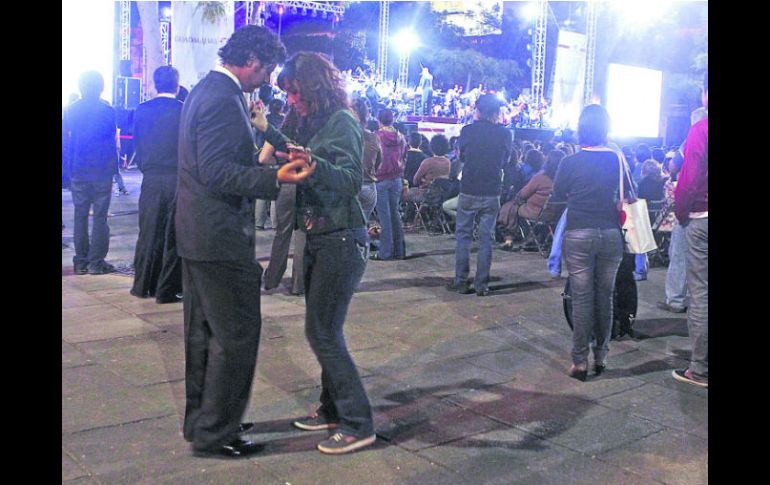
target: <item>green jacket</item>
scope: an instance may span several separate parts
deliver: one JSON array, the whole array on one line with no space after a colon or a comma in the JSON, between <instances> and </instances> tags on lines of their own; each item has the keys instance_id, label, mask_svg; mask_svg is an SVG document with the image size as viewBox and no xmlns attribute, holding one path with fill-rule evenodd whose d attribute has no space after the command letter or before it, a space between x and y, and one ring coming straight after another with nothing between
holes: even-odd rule
<instances>
[{"instance_id":1,"label":"green jacket","mask_svg":"<svg viewBox=\"0 0 770 485\"><path fill-rule=\"evenodd\" d=\"M295 226L309 234L321 234L346 229L363 227L367 224L357 196L363 183L363 134L362 129L350 110L344 108L334 113L327 122L311 139L306 146L311 149L312 160L317 164L314 173L297 187L296 212L296 221ZM274 136L273 130L269 129L266 138L270 141Z\"/></svg>"}]
</instances>

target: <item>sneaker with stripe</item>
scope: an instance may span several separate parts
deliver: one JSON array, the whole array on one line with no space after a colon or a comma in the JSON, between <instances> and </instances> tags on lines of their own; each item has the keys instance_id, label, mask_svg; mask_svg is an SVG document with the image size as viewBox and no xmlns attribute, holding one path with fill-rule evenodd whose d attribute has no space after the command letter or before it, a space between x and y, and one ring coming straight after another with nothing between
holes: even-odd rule
<instances>
[{"instance_id":1,"label":"sneaker with stripe","mask_svg":"<svg viewBox=\"0 0 770 485\"><path fill-rule=\"evenodd\" d=\"M326 454L345 454L368 446L374 443L376 439L376 434L362 438L340 432L338 432L327 439L321 442L317 446L318 450Z\"/></svg>"},{"instance_id":2,"label":"sneaker with stripe","mask_svg":"<svg viewBox=\"0 0 770 485\"><path fill-rule=\"evenodd\" d=\"M334 429L337 427L337 423L328 421L324 416L317 412L316 412L306 417L299 419L293 422L294 426L300 429L308 431L317 431L321 430Z\"/></svg>"}]
</instances>

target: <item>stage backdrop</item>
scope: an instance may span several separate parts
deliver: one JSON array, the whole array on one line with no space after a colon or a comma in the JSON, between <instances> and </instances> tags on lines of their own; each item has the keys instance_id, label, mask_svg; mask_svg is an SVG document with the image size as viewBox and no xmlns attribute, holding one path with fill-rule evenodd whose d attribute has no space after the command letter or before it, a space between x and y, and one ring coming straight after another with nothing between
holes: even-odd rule
<instances>
[{"instance_id":1,"label":"stage backdrop","mask_svg":"<svg viewBox=\"0 0 770 485\"><path fill-rule=\"evenodd\" d=\"M562 128L569 127L573 129L577 129L577 123L583 104L586 52L586 35L568 31L561 29L559 33L556 53L552 103L553 108L551 122L552 126Z\"/></svg>"},{"instance_id":2,"label":"stage backdrop","mask_svg":"<svg viewBox=\"0 0 770 485\"><path fill-rule=\"evenodd\" d=\"M212 22L204 16L205 4L211 4L215 2L171 2L172 10L172 39L171 46L174 66L180 71L180 84L190 89L212 69L217 65L219 59L217 52L225 43L234 30L234 2L216 2L224 6L225 15Z\"/></svg>"}]
</instances>

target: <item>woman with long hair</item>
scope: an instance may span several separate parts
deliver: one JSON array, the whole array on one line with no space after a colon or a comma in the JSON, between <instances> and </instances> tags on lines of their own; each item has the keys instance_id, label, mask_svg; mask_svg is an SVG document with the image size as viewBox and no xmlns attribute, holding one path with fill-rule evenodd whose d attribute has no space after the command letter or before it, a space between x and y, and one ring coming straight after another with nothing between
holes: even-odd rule
<instances>
[{"instance_id":1,"label":"woman with long hair","mask_svg":"<svg viewBox=\"0 0 770 485\"><path fill-rule=\"evenodd\" d=\"M563 248L572 295L573 313L573 336L572 365L569 371L571 377L583 381L587 379L589 347L591 343L594 357L594 373L599 376L605 369L613 318L613 294L616 276L623 254L623 237L619 218L618 205L619 198L633 199L633 188L628 168L613 150L607 147L607 135L610 124L609 114L599 105L589 105L582 111L578 125L580 152L562 159L554 181L554 200L567 200L567 212ZM624 180L624 194L619 194L621 173Z\"/></svg>"},{"instance_id":2,"label":"woman with long hair","mask_svg":"<svg viewBox=\"0 0 770 485\"><path fill-rule=\"evenodd\" d=\"M288 59L278 79L278 86L287 92L290 109L281 131L297 146L288 146L289 161L303 160L316 165L314 176L297 188L296 208L298 225L306 234L304 265L306 310L305 329L308 341L322 369L322 388L319 408L309 416L293 422L296 427L310 431L335 429L335 434L318 444L318 450L328 454L340 454L350 452L372 444L375 437L371 406L359 375L345 344L343 325L354 290L363 276L368 256L368 238L365 217L358 198L362 185L363 130L351 109L340 72L324 57L316 53L300 52Z\"/></svg>"},{"instance_id":3,"label":"woman with long hair","mask_svg":"<svg viewBox=\"0 0 770 485\"><path fill-rule=\"evenodd\" d=\"M357 98L353 104L353 108L363 132L364 141L363 154L363 181L361 191L358 196L359 201L362 206L367 222L376 205L377 197L376 184L377 180L376 176L376 172L380 165L382 160L382 152L378 136L372 131L368 129L369 117L370 110L369 105L369 101L365 98Z\"/></svg>"}]
</instances>

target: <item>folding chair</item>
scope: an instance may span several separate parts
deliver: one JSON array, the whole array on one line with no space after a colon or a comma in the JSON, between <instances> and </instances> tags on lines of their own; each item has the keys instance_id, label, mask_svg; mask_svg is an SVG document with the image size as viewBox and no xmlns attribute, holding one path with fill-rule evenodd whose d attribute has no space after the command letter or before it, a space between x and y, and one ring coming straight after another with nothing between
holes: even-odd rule
<instances>
[{"instance_id":1,"label":"folding chair","mask_svg":"<svg viewBox=\"0 0 770 485\"><path fill-rule=\"evenodd\" d=\"M427 233L442 234L451 234L451 229L442 208L442 204L448 198L444 196L447 192L447 179L435 179L429 186L424 194L423 201L417 204L417 210L414 222L415 227L421 226ZM438 231L433 232L436 227Z\"/></svg>"},{"instance_id":2,"label":"folding chair","mask_svg":"<svg viewBox=\"0 0 770 485\"><path fill-rule=\"evenodd\" d=\"M647 201L649 217L650 217L652 231L657 245L657 249L647 254L651 263L657 263L664 267L668 267L668 249L670 242L671 230L666 228L666 222L673 210L673 205L668 203L666 199L662 199L657 201Z\"/></svg>"},{"instance_id":3,"label":"folding chair","mask_svg":"<svg viewBox=\"0 0 770 485\"><path fill-rule=\"evenodd\" d=\"M520 247L522 249L534 243L543 258L547 258L550 250L556 225L567 206L566 202L553 202L550 195L536 219L532 220L521 217L519 217L518 223L524 240Z\"/></svg>"}]
</instances>

